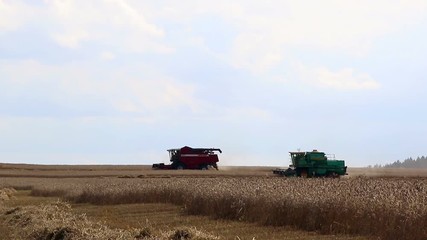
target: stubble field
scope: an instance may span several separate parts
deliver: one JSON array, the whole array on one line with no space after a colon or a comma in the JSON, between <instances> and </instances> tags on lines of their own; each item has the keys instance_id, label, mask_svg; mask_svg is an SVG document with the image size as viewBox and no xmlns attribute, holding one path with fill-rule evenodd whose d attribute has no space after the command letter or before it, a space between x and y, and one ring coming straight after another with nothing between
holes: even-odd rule
<instances>
[{"instance_id":1,"label":"stubble field","mask_svg":"<svg viewBox=\"0 0 427 240\"><path fill-rule=\"evenodd\" d=\"M74 235L74 239L97 239L95 229L102 229L114 239L206 239L345 239L427 239L427 179L424 171L414 170L403 171L391 170L381 173L358 169L349 170L350 176L339 179L309 179L276 177L271 174L271 168L234 168L217 171L154 171L142 166L135 167L89 166L51 166L3 165L0 171L0 188L13 188L19 190L13 199L3 203L2 221L28 230L7 234L24 239L35 236L35 232L42 236L52 234ZM227 231L232 226L246 230ZM52 221L40 223L35 220L49 219ZM85 212L86 220L77 220ZM115 220L110 216L119 216L121 220ZM37 232L33 225L42 226ZM45 213L36 211L44 208ZM100 219L105 223L97 225ZM155 221L169 223L163 225ZM52 203L53 199L62 201ZM259 232L250 232L255 228Z\"/></svg>"}]
</instances>

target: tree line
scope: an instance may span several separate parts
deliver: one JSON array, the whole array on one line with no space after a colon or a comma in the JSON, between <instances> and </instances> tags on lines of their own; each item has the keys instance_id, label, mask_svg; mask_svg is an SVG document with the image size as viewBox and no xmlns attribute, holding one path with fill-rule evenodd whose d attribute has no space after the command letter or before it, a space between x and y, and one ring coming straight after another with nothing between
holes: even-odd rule
<instances>
[{"instance_id":1,"label":"tree line","mask_svg":"<svg viewBox=\"0 0 427 240\"><path fill-rule=\"evenodd\" d=\"M384 168L427 168L427 157L425 156L420 156L422 157L418 157L415 159L411 158L411 157L406 159L402 161L398 160L394 162L389 164L385 164L384 166L377 164L373 166L368 166L370 167L379 168L383 167Z\"/></svg>"}]
</instances>

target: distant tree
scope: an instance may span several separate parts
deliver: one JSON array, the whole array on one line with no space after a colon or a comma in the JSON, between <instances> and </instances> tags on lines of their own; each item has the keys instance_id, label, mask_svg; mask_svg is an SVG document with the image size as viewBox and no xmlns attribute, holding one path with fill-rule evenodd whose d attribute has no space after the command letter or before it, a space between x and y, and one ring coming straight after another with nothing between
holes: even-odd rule
<instances>
[{"instance_id":1,"label":"distant tree","mask_svg":"<svg viewBox=\"0 0 427 240\"><path fill-rule=\"evenodd\" d=\"M392 163L384 165L384 168L427 168L427 157L423 156L415 158L414 160L412 157L406 159L402 162L399 160L396 161Z\"/></svg>"}]
</instances>

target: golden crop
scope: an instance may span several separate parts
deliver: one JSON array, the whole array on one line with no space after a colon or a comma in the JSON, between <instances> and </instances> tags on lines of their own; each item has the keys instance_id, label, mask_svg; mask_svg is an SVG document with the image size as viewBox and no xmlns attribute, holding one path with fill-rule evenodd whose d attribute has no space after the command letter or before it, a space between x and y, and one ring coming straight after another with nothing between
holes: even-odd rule
<instances>
[{"instance_id":1,"label":"golden crop","mask_svg":"<svg viewBox=\"0 0 427 240\"><path fill-rule=\"evenodd\" d=\"M26 182L17 182L12 178L3 180L2 186L26 187L31 186L33 195L50 196L61 196L68 200L76 202L87 202L95 204L112 204L162 202L182 205L187 213L206 215L218 218L255 222L268 225L291 226L305 230L312 230L324 233L338 233L376 236L385 239L427 239L427 178L368 178L364 177L337 179L310 179L267 177L224 177L176 178L169 178L127 178L59 179L32 179Z\"/></svg>"}]
</instances>

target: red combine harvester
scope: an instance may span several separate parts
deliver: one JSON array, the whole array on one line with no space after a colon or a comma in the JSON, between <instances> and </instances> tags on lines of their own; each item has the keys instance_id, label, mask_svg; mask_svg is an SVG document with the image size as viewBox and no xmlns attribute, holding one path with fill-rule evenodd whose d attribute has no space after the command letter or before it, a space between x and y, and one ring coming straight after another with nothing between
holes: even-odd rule
<instances>
[{"instance_id":1,"label":"red combine harvester","mask_svg":"<svg viewBox=\"0 0 427 240\"><path fill-rule=\"evenodd\" d=\"M166 166L164 163L157 163L152 165L152 169L194 169L207 170L211 166L218 170L217 162L219 161L218 156L215 151L222 153L221 149L213 148L193 148L186 146L179 149L171 149L167 150L169 153L171 164Z\"/></svg>"}]
</instances>

